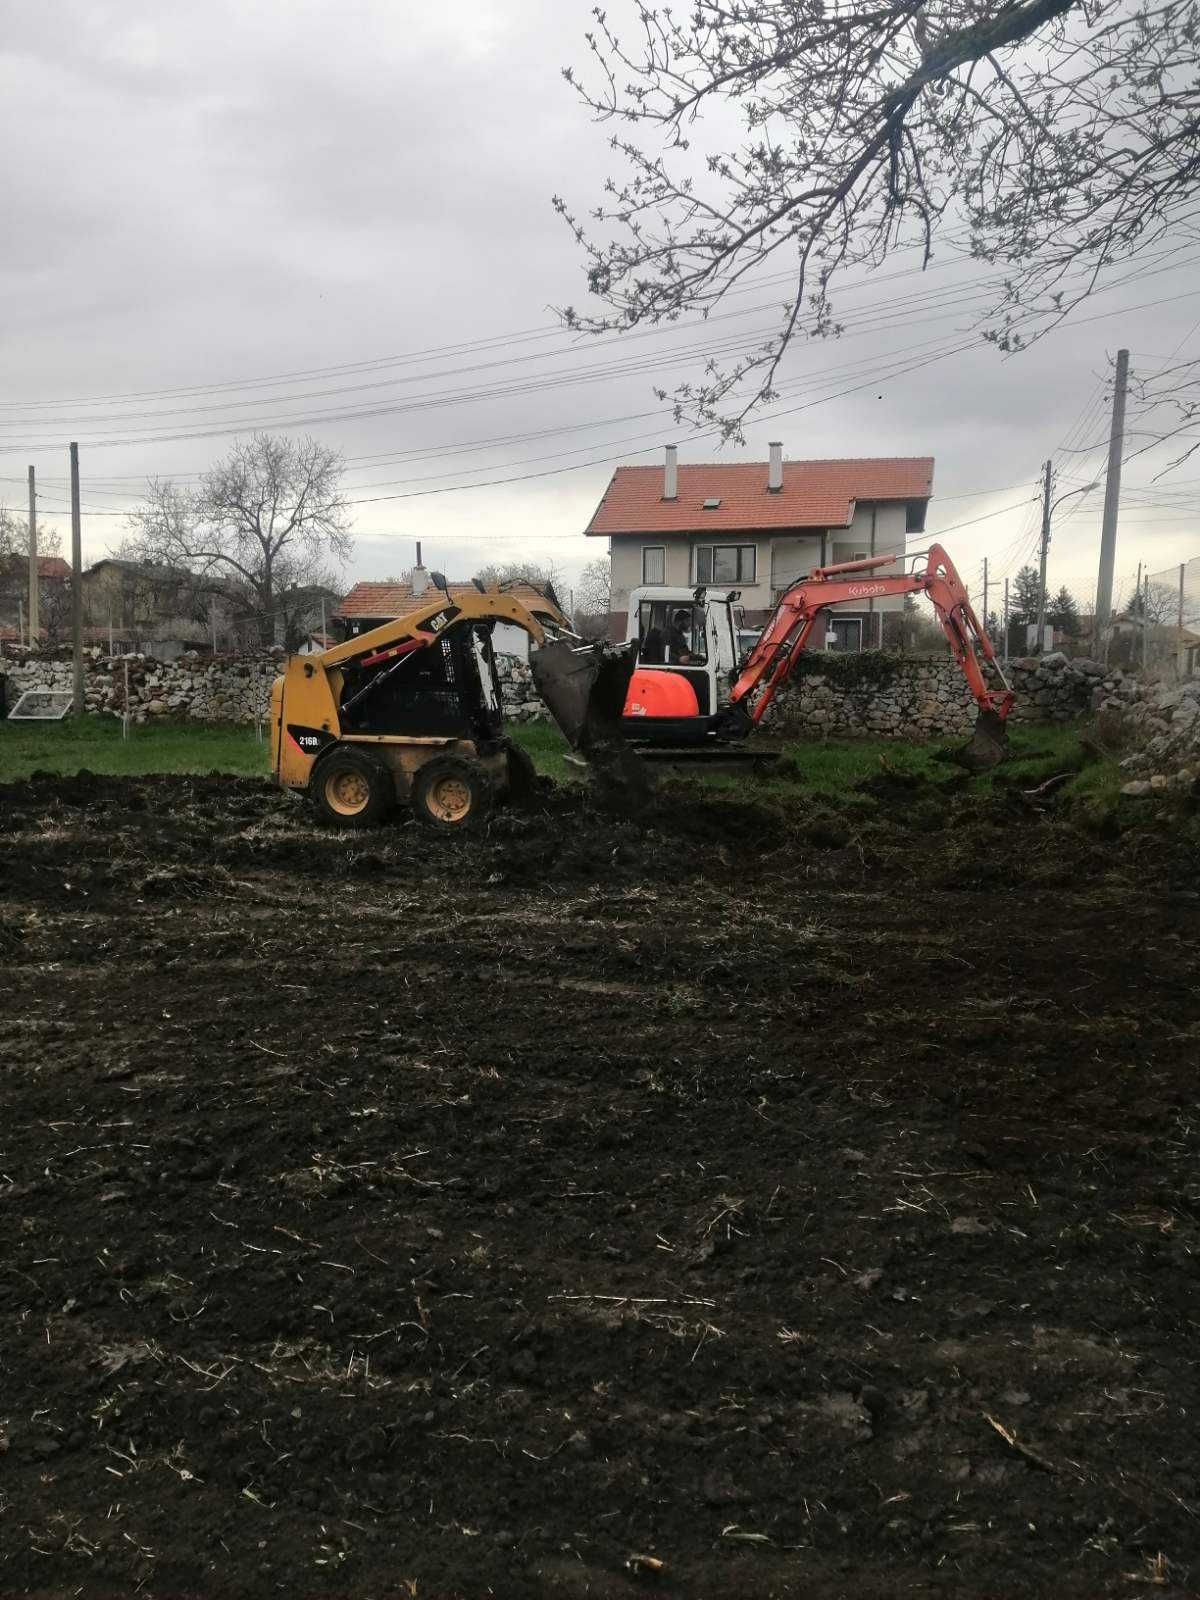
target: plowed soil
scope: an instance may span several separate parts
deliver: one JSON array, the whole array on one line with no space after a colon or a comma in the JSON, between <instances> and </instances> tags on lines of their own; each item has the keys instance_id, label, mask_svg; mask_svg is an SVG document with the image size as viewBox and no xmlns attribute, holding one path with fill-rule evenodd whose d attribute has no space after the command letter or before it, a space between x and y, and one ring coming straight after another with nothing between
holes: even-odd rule
<instances>
[{"instance_id":1,"label":"plowed soil","mask_svg":"<svg viewBox=\"0 0 1200 1600\"><path fill-rule=\"evenodd\" d=\"M317 829L300 805L250 781L78 777L0 790L0 1043L0 1596L548 1597L1119 1596L1195 1594L1200 1568L1200 977L1200 869L1186 819L1101 838L1024 799L880 783L837 812L670 787L640 820L609 816L569 790L469 841L431 836L404 822L360 838Z\"/></svg>"}]
</instances>

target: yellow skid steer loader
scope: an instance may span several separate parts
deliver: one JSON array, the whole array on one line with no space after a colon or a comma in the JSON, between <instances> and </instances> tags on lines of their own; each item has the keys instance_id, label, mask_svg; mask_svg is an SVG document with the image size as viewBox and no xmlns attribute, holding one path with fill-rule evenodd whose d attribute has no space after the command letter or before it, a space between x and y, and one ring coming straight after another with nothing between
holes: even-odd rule
<instances>
[{"instance_id":1,"label":"yellow skid steer loader","mask_svg":"<svg viewBox=\"0 0 1200 1600\"><path fill-rule=\"evenodd\" d=\"M481 824L499 799L525 800L535 787L535 772L527 752L504 736L501 695L491 637L493 624L504 621L525 629L532 641L531 665L539 692L570 745L594 762L620 769L624 750L619 724L633 661L631 651L585 642L572 632L551 588L456 586L453 597L442 574L432 573L433 590L413 599L411 611L323 653L290 656L272 688L270 719L273 773L281 787L306 791L321 816L340 827L361 828L377 825L400 803L431 829L452 830Z\"/></svg>"}]
</instances>

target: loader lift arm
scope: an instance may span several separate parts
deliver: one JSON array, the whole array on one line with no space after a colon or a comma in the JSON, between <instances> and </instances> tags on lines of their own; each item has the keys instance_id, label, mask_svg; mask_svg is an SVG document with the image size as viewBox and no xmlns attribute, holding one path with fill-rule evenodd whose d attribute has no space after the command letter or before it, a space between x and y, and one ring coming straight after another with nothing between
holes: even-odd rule
<instances>
[{"instance_id":1,"label":"loader lift arm","mask_svg":"<svg viewBox=\"0 0 1200 1600\"><path fill-rule=\"evenodd\" d=\"M924 593L930 600L979 709L979 729L1001 748L1004 724L1014 699L993 646L970 605L968 594L947 552L937 543L924 553L925 565L907 572L884 574L876 569L895 564L896 557L888 555L817 568L782 592L757 642L735 674L731 689L727 733L743 735L759 724L779 688L787 681L823 610L840 602ZM989 688L982 669L984 660L992 666L1004 687ZM906 558L920 562L922 555Z\"/></svg>"}]
</instances>

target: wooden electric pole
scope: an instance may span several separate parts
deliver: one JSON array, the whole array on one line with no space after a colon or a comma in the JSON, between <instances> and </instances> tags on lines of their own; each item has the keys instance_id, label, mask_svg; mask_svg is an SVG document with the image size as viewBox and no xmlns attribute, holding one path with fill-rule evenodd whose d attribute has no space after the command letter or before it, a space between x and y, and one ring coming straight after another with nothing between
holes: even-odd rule
<instances>
[{"instance_id":1,"label":"wooden electric pole","mask_svg":"<svg viewBox=\"0 0 1200 1600\"><path fill-rule=\"evenodd\" d=\"M1129 351L1123 348L1117 354L1113 402L1095 609L1094 629L1097 659L1102 662L1106 659L1112 609L1112 595L1123 445Z\"/></svg>"},{"instance_id":2,"label":"wooden electric pole","mask_svg":"<svg viewBox=\"0 0 1200 1600\"><path fill-rule=\"evenodd\" d=\"M72 441L69 446L71 491L72 549L72 588L73 714L77 720L84 716L82 617L82 581L81 530L78 444Z\"/></svg>"},{"instance_id":3,"label":"wooden electric pole","mask_svg":"<svg viewBox=\"0 0 1200 1600\"><path fill-rule=\"evenodd\" d=\"M1003 659L1007 663L1009 656L1009 629L1010 625L1009 618L1009 580L1006 576L1004 583L1004 623L1003 646Z\"/></svg>"},{"instance_id":4,"label":"wooden electric pole","mask_svg":"<svg viewBox=\"0 0 1200 1600\"><path fill-rule=\"evenodd\" d=\"M1042 523L1040 541L1039 590L1034 653L1041 654L1043 647L1046 599L1048 552L1051 532L1051 498L1053 475L1053 464L1050 459L1044 463Z\"/></svg>"},{"instance_id":5,"label":"wooden electric pole","mask_svg":"<svg viewBox=\"0 0 1200 1600\"><path fill-rule=\"evenodd\" d=\"M1178 600L1177 666L1181 677L1185 671L1186 653L1184 641L1185 591L1185 581L1186 563L1181 563L1179 570Z\"/></svg>"},{"instance_id":6,"label":"wooden electric pole","mask_svg":"<svg viewBox=\"0 0 1200 1600\"><path fill-rule=\"evenodd\" d=\"M37 540L35 467L31 464L28 469L29 539L29 637L31 645L36 644L40 633L39 600L39 568Z\"/></svg>"}]
</instances>

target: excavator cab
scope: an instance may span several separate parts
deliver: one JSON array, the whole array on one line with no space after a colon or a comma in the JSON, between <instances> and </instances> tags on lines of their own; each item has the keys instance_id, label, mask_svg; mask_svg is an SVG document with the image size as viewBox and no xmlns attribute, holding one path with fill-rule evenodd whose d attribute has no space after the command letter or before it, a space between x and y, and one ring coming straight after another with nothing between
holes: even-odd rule
<instances>
[{"instance_id":1,"label":"excavator cab","mask_svg":"<svg viewBox=\"0 0 1200 1600\"><path fill-rule=\"evenodd\" d=\"M631 591L626 638L636 655L622 721L624 735L638 744L667 740L688 743L707 740L715 731L722 708L728 704L731 679L740 658L735 613L736 590L647 587Z\"/></svg>"}]
</instances>

